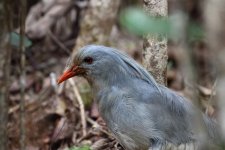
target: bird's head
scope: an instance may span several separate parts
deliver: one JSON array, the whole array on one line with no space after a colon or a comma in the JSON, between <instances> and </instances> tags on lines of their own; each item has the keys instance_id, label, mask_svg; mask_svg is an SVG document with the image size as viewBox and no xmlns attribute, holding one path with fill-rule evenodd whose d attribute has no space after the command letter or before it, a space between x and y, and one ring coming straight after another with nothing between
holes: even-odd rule
<instances>
[{"instance_id":1,"label":"bird's head","mask_svg":"<svg viewBox=\"0 0 225 150\"><path fill-rule=\"evenodd\" d=\"M58 84L72 77L77 76L81 76L85 77L88 81L93 82L105 82L106 84L118 82L122 82L126 79L133 78L139 78L147 82L155 84L155 81L149 73L135 61L133 59L126 55L112 48L98 45L89 45L80 49L75 55L70 58L70 61L68 65L68 68L58 80Z\"/></svg>"},{"instance_id":2,"label":"bird's head","mask_svg":"<svg viewBox=\"0 0 225 150\"><path fill-rule=\"evenodd\" d=\"M89 45L80 49L75 55L71 56L71 57L68 64L68 68L58 80L58 83L60 83L72 77L77 76L82 76L88 79L92 79L103 74L107 68L110 68L110 62L112 65L112 62L108 59L111 59L109 55L106 51L107 47L100 46L94 45Z\"/></svg>"}]
</instances>

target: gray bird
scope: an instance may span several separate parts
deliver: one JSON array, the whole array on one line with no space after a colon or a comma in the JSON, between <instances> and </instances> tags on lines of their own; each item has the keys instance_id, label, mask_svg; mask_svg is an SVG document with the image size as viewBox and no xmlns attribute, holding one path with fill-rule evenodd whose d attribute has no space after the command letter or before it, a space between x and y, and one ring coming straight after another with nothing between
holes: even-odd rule
<instances>
[{"instance_id":1,"label":"gray bird","mask_svg":"<svg viewBox=\"0 0 225 150\"><path fill-rule=\"evenodd\" d=\"M92 87L95 99L97 100L99 111L107 126L121 145L128 150L146 150L150 147L156 149L168 143L175 145L185 144L198 141L198 134L195 126L194 121L199 120L203 122L203 125L206 129L208 137L213 140L218 136L217 125L216 123L203 114L197 115L198 110L195 107L191 102L178 94L162 85L158 84L148 72L140 65L130 57L113 48L96 45L88 45L79 50L76 55L70 59L69 68L59 79L58 84L74 76L84 76Z\"/></svg>"}]
</instances>

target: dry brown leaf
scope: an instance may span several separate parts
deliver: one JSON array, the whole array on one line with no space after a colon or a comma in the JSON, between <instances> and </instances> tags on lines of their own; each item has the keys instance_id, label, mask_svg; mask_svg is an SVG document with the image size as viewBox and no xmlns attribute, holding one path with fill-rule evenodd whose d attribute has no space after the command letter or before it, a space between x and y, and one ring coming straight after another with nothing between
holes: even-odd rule
<instances>
[{"instance_id":1,"label":"dry brown leaf","mask_svg":"<svg viewBox=\"0 0 225 150\"><path fill-rule=\"evenodd\" d=\"M108 142L108 140L103 138L100 139L93 143L93 144L90 148L93 150L101 150L107 146Z\"/></svg>"},{"instance_id":2,"label":"dry brown leaf","mask_svg":"<svg viewBox=\"0 0 225 150\"><path fill-rule=\"evenodd\" d=\"M66 112L67 107L65 103L62 99L59 99L59 97L56 97L56 106L55 113L60 115L63 116L65 115L65 110Z\"/></svg>"},{"instance_id":3,"label":"dry brown leaf","mask_svg":"<svg viewBox=\"0 0 225 150\"><path fill-rule=\"evenodd\" d=\"M203 96L208 96L215 95L216 94L214 90L213 92L213 90L199 85L198 87L200 94L203 94Z\"/></svg>"},{"instance_id":4,"label":"dry brown leaf","mask_svg":"<svg viewBox=\"0 0 225 150\"><path fill-rule=\"evenodd\" d=\"M53 134L51 141L54 142L58 141L59 140L67 138L68 136L72 136L72 132L73 132L69 125L69 123L67 119L68 118L62 117L58 122L54 131Z\"/></svg>"},{"instance_id":5,"label":"dry brown leaf","mask_svg":"<svg viewBox=\"0 0 225 150\"><path fill-rule=\"evenodd\" d=\"M99 117L99 113L97 103L94 101L91 108L91 110L90 114L91 112L90 116L93 118L98 118Z\"/></svg>"}]
</instances>

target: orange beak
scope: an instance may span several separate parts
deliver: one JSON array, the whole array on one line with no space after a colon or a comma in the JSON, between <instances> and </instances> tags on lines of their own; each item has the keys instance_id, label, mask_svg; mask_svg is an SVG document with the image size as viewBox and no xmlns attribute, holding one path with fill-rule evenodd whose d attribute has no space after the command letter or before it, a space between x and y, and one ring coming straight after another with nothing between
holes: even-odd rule
<instances>
[{"instance_id":1,"label":"orange beak","mask_svg":"<svg viewBox=\"0 0 225 150\"><path fill-rule=\"evenodd\" d=\"M73 66L72 68L67 70L61 75L57 81L58 85L59 84L66 80L79 74L80 70L78 67L79 66Z\"/></svg>"}]
</instances>

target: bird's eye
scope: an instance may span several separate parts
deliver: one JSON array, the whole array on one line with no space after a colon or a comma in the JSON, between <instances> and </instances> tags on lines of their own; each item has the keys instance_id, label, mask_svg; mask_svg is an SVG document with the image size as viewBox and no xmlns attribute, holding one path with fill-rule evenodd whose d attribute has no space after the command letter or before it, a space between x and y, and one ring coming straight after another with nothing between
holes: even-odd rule
<instances>
[{"instance_id":1,"label":"bird's eye","mask_svg":"<svg viewBox=\"0 0 225 150\"><path fill-rule=\"evenodd\" d=\"M93 60L94 59L90 57L86 57L85 59L84 57L84 62L89 63L87 64L92 64Z\"/></svg>"}]
</instances>

